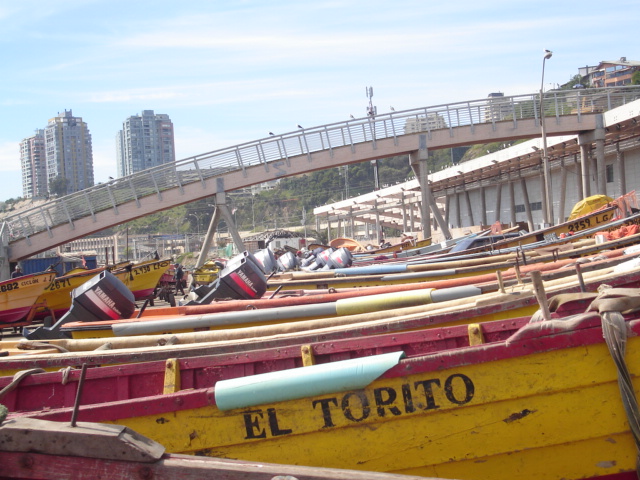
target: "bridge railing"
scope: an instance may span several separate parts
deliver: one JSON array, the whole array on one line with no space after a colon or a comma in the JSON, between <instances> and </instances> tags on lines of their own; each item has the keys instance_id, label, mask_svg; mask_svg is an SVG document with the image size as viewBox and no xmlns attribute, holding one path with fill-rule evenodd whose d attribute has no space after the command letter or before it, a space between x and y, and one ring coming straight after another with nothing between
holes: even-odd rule
<instances>
[{"instance_id":1,"label":"bridge railing","mask_svg":"<svg viewBox=\"0 0 640 480\"><path fill-rule=\"evenodd\" d=\"M161 202L163 192L197 182L204 184L231 171L242 171L250 166L261 165L267 170L289 163L291 158L303 156L312 161L311 153L345 147L355 149L356 145L370 143L375 149L375 142L417 132L425 132L428 137L436 130L466 127L473 129L475 125L508 121L513 122L515 129L519 120L532 119L539 121L540 94L529 94L507 97L498 97L398 111L285 133L230 147L205 153L146 170L52 200L45 205L22 211L5 218L5 226L12 241L46 231L67 222L73 227L74 221L108 209L118 210L120 204L139 200L144 197L155 194ZM545 118L606 111L640 98L640 86L596 89L563 90L546 92L544 98Z\"/></svg>"}]
</instances>

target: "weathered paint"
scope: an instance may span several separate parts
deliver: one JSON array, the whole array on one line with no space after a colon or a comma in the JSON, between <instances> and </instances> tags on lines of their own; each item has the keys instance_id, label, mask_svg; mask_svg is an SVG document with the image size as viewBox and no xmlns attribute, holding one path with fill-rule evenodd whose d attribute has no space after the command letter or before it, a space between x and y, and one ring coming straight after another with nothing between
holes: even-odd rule
<instances>
[{"instance_id":1,"label":"weathered paint","mask_svg":"<svg viewBox=\"0 0 640 480\"><path fill-rule=\"evenodd\" d=\"M404 361L364 389L221 412L215 407L212 388L81 409L79 417L86 421L111 421L128 426L164 445L169 451L262 461L325 466L465 479L573 479L634 470L636 451L619 395L616 369L603 340L598 315L592 314L576 325L561 321L532 324L521 340L448 350ZM640 373L640 337L630 336L626 359L633 379ZM66 413L50 412L42 417L63 420ZM640 334L640 321L628 324L635 335Z\"/></svg>"},{"instance_id":2,"label":"weathered paint","mask_svg":"<svg viewBox=\"0 0 640 480\"><path fill-rule=\"evenodd\" d=\"M39 296L55 277L56 271L33 274L7 280L0 282L0 328L10 326L14 323L24 319L34 305Z\"/></svg>"}]
</instances>

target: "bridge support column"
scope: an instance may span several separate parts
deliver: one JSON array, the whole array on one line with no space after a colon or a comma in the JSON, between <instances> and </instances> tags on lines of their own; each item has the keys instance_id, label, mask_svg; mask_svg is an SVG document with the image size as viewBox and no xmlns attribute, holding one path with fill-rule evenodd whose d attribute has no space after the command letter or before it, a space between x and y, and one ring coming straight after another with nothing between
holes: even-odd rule
<instances>
[{"instance_id":1,"label":"bridge support column","mask_svg":"<svg viewBox=\"0 0 640 480\"><path fill-rule=\"evenodd\" d=\"M592 137L591 135L583 134L579 134L578 139L580 148L580 152L582 168L583 199L588 197L591 195L590 180L591 173L590 172L591 168L590 163L590 153Z\"/></svg>"},{"instance_id":2,"label":"bridge support column","mask_svg":"<svg viewBox=\"0 0 640 480\"><path fill-rule=\"evenodd\" d=\"M431 190L428 177L428 153L426 145L426 135L419 135L420 149L410 153L409 157L411 167L419 181L421 193L421 221L424 240L432 236L431 227L431 217L430 210L443 233L448 240L451 236L448 226L444 221L439 211Z\"/></svg>"},{"instance_id":3,"label":"bridge support column","mask_svg":"<svg viewBox=\"0 0 640 480\"><path fill-rule=\"evenodd\" d=\"M421 221L423 236L423 240L432 236L429 211L428 207L429 203L430 187L428 179L428 153L425 134L419 134L419 150L410 153L409 158L411 167L420 184L421 196Z\"/></svg>"},{"instance_id":4,"label":"bridge support column","mask_svg":"<svg viewBox=\"0 0 640 480\"><path fill-rule=\"evenodd\" d=\"M603 115L600 114L596 116L596 127L593 132L593 136L595 141L595 150L597 170L597 194L606 195L606 178L605 155L605 149L604 151L606 134L604 127L604 120Z\"/></svg>"},{"instance_id":5,"label":"bridge support column","mask_svg":"<svg viewBox=\"0 0 640 480\"><path fill-rule=\"evenodd\" d=\"M578 156L579 155L575 154L572 156L573 160L573 165L575 169L576 173L576 185L578 194L578 198L581 199L585 198L583 187L583 174L582 163L578 161Z\"/></svg>"},{"instance_id":6,"label":"bridge support column","mask_svg":"<svg viewBox=\"0 0 640 480\"><path fill-rule=\"evenodd\" d=\"M221 192L216 194L216 209L219 209L227 224L231 235L235 245L238 250L242 252L242 251L247 250L245 246L234 222L233 217L226 203L226 196L225 192Z\"/></svg>"},{"instance_id":7,"label":"bridge support column","mask_svg":"<svg viewBox=\"0 0 640 480\"><path fill-rule=\"evenodd\" d=\"M194 268L196 269L202 266L206 262L207 256L211 246L214 237L216 232L217 227L220 217L220 211L217 205L214 209L212 217L202 245L200 253L197 260Z\"/></svg>"}]
</instances>

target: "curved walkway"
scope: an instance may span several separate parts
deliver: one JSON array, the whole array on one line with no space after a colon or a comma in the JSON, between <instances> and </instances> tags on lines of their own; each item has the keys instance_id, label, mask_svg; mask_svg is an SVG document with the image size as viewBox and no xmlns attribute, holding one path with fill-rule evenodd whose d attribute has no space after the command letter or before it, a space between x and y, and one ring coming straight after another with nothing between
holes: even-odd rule
<instances>
[{"instance_id":1,"label":"curved walkway","mask_svg":"<svg viewBox=\"0 0 640 480\"><path fill-rule=\"evenodd\" d=\"M0 234L8 250L4 255L12 261L16 261L103 229L182 204L215 195L217 204L224 205L225 192L279 178L332 167L426 150L514 139L533 138L540 135L540 106L538 93L511 97L491 98L401 111L306 129L274 136L191 157L125 177L56 199L43 206L21 212L5 218ZM574 134L595 129L597 114L628 103L640 97L640 87L633 87L547 92L544 98L545 122L548 136Z\"/></svg>"}]
</instances>

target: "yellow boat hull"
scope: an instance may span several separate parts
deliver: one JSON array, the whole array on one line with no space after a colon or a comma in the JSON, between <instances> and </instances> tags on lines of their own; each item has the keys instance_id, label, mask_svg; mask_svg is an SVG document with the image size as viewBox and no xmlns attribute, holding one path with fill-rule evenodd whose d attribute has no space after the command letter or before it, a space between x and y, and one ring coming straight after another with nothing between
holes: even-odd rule
<instances>
[{"instance_id":1,"label":"yellow boat hull","mask_svg":"<svg viewBox=\"0 0 640 480\"><path fill-rule=\"evenodd\" d=\"M29 313L37 301L39 296L55 277L56 272L45 272L41 273L28 275L0 282L0 326L23 320Z\"/></svg>"},{"instance_id":2,"label":"yellow boat hull","mask_svg":"<svg viewBox=\"0 0 640 480\"><path fill-rule=\"evenodd\" d=\"M134 265L120 270L112 271L112 273L128 287L134 294L136 300L143 299L151 295L158 284L162 275L168 270L171 265L171 260L162 260L154 261L138 265Z\"/></svg>"},{"instance_id":3,"label":"yellow boat hull","mask_svg":"<svg viewBox=\"0 0 640 480\"><path fill-rule=\"evenodd\" d=\"M616 369L605 344L601 343L506 359L413 373L415 359L402 366L406 376L378 379L364 389L226 411L216 409L211 390L209 406L194 409L176 410L117 421L163 444L168 451L256 461L355 469L449 478L487 480L573 479L631 471L635 468L636 449L625 416L616 379ZM626 359L633 379L640 373L640 339L631 337Z\"/></svg>"}]
</instances>

